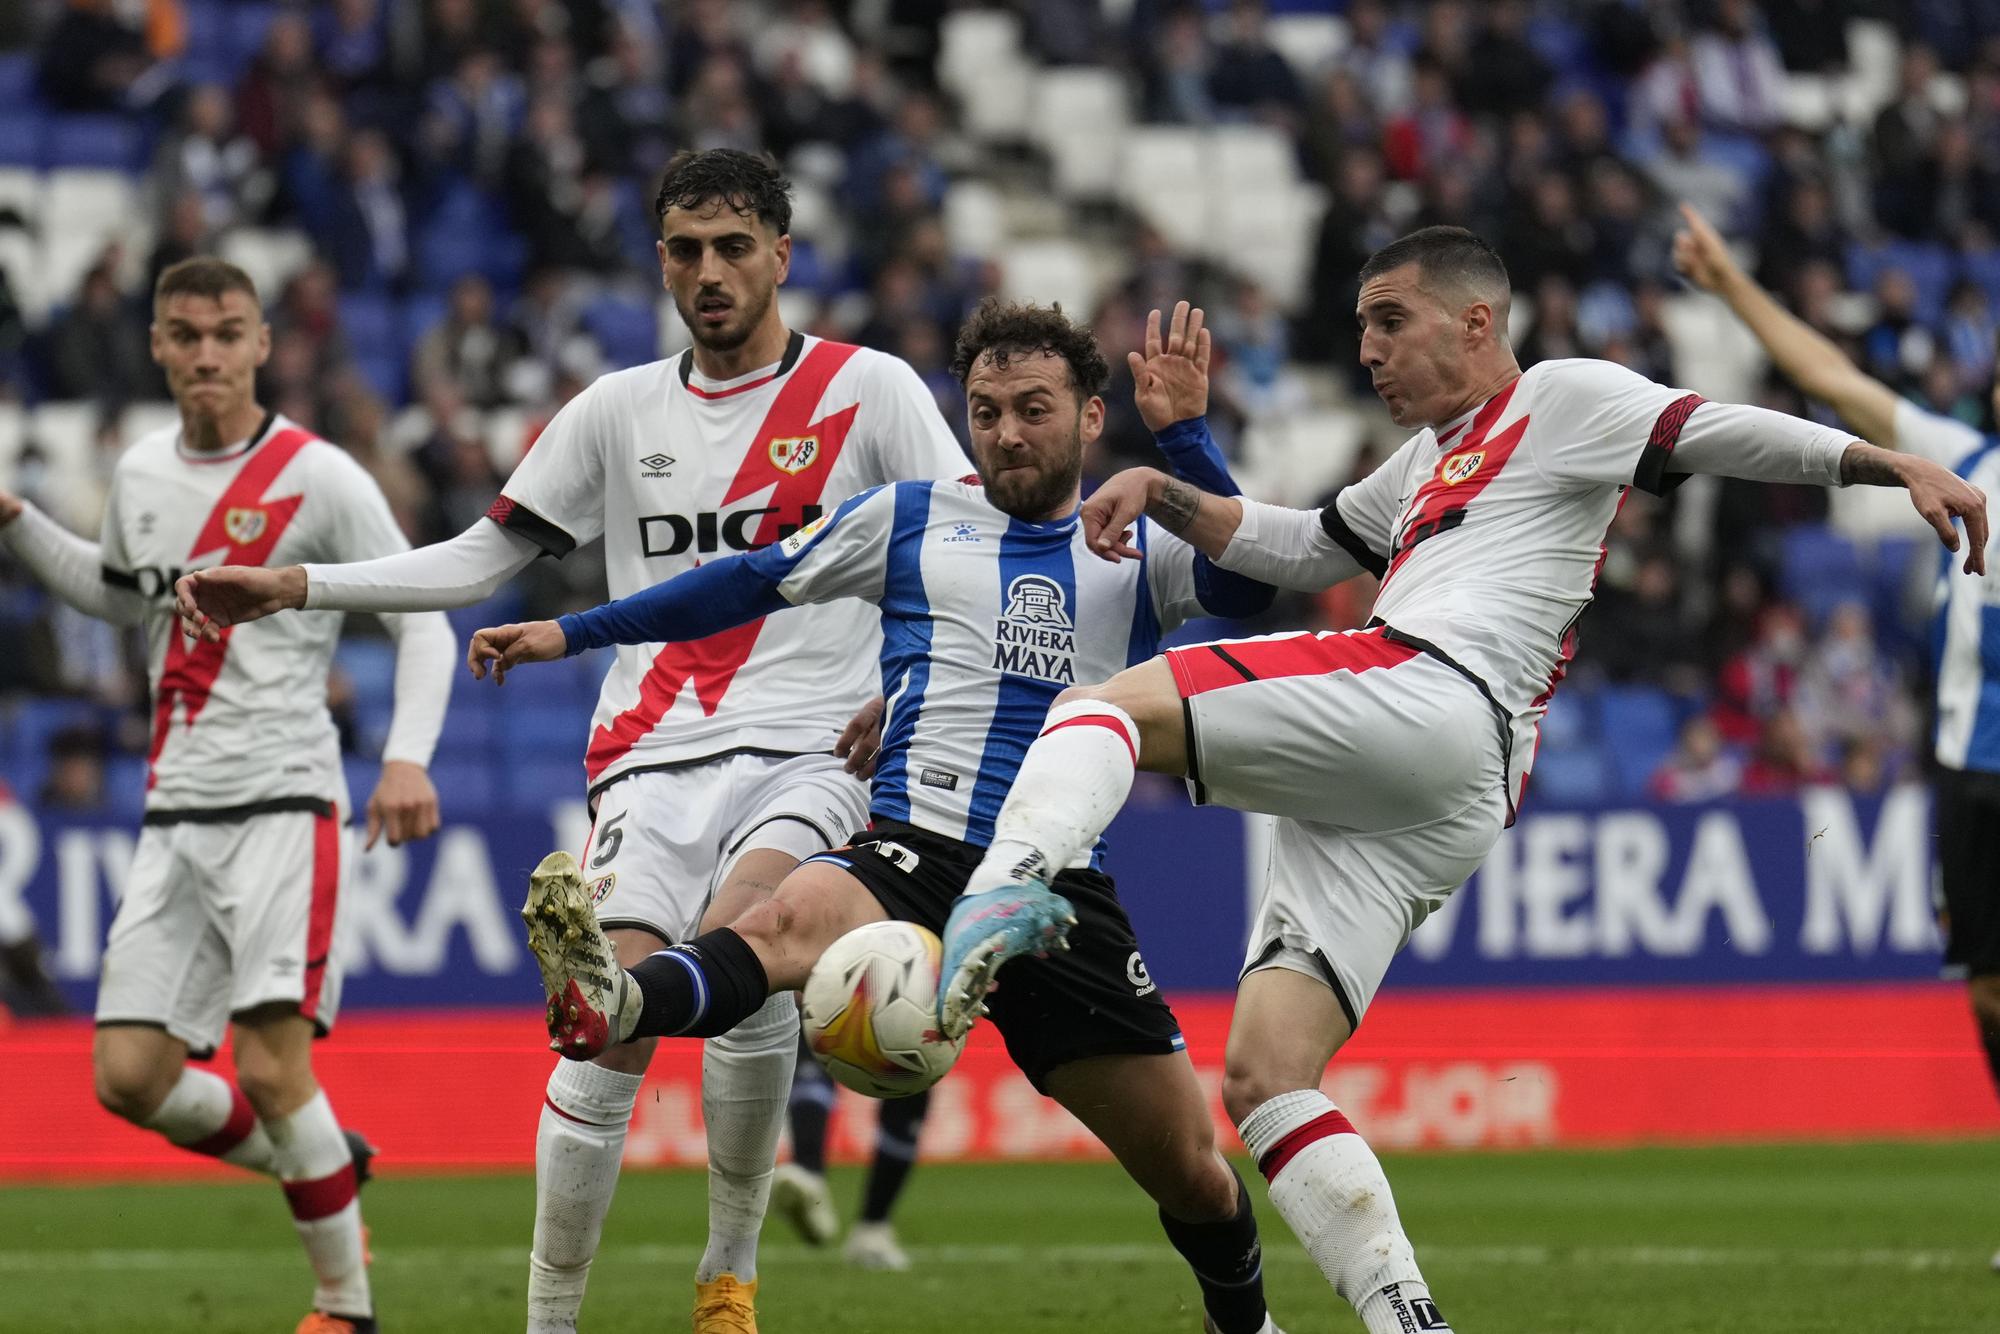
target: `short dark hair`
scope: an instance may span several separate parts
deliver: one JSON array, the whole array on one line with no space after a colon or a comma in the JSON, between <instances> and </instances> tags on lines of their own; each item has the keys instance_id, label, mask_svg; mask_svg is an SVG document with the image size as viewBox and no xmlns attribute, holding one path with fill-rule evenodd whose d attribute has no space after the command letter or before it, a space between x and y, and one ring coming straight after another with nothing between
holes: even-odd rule
<instances>
[{"instance_id":1,"label":"short dark hair","mask_svg":"<svg viewBox=\"0 0 2000 1334\"><path fill-rule=\"evenodd\" d=\"M1011 358L1019 356L1054 355L1066 361L1070 380L1081 402L1101 392L1109 377L1109 367L1090 328L1069 319L1058 303L1045 307L1029 303L1006 302L990 296L982 300L960 329L949 370L964 386L978 361L989 354L995 367L1004 369Z\"/></svg>"},{"instance_id":2,"label":"short dark hair","mask_svg":"<svg viewBox=\"0 0 2000 1334\"><path fill-rule=\"evenodd\" d=\"M253 281L243 269L229 262L210 256L195 256L174 263L160 273L154 289L154 300L156 309L170 297L184 295L219 300L229 291L243 292L255 303L259 303L259 296Z\"/></svg>"},{"instance_id":3,"label":"short dark hair","mask_svg":"<svg viewBox=\"0 0 2000 1334\"><path fill-rule=\"evenodd\" d=\"M1490 295L1503 302L1511 290L1510 278L1501 257L1485 240L1467 229L1436 224L1402 236L1374 252L1360 269L1359 282L1365 285L1369 280L1410 263L1416 263L1426 284L1434 288L1448 288L1464 294Z\"/></svg>"},{"instance_id":4,"label":"short dark hair","mask_svg":"<svg viewBox=\"0 0 2000 1334\"><path fill-rule=\"evenodd\" d=\"M656 222L662 222L670 208L694 208L720 201L738 212L752 214L781 236L789 233L792 209L791 184L770 158L734 149L717 149L702 151L683 150L668 162L655 201Z\"/></svg>"}]
</instances>

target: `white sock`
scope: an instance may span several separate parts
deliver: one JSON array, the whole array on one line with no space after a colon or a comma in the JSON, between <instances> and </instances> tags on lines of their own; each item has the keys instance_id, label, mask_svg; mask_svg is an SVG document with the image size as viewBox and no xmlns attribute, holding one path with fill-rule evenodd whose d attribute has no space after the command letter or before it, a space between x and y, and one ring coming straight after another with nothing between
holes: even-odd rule
<instances>
[{"instance_id":1,"label":"white sock","mask_svg":"<svg viewBox=\"0 0 2000 1334\"><path fill-rule=\"evenodd\" d=\"M207 1071L184 1066L178 1081L145 1124L177 1146L268 1175L274 1173L271 1143L247 1099L233 1083Z\"/></svg>"},{"instance_id":2,"label":"white sock","mask_svg":"<svg viewBox=\"0 0 2000 1334\"><path fill-rule=\"evenodd\" d=\"M1335 1290L1354 1307L1370 1334L1408 1334L1413 1331L1445 1333L1450 1329L1436 1310L1398 1217L1390 1187L1374 1153L1327 1097L1316 1089L1284 1093L1258 1106L1243 1122L1238 1132L1270 1183L1269 1197Z\"/></svg>"},{"instance_id":3,"label":"white sock","mask_svg":"<svg viewBox=\"0 0 2000 1334\"><path fill-rule=\"evenodd\" d=\"M1129 715L1116 706L1099 700L1080 700L1053 707L1028 752L998 816L989 850L967 885L968 893L988 889L1012 880L1047 877L1066 867L1098 838L1129 795L1136 767L1140 731Z\"/></svg>"},{"instance_id":4,"label":"white sock","mask_svg":"<svg viewBox=\"0 0 2000 1334\"><path fill-rule=\"evenodd\" d=\"M574 1330L604 1221L616 1186L629 1126L643 1076L615 1071L590 1062L558 1060L549 1080L536 1140L537 1200L528 1292L528 1334L568 1334Z\"/></svg>"},{"instance_id":5,"label":"white sock","mask_svg":"<svg viewBox=\"0 0 2000 1334\"><path fill-rule=\"evenodd\" d=\"M313 1307L329 1314L365 1317L373 1313L351 1151L323 1090L295 1112L263 1123L271 1143L273 1164L292 1209L296 1227L318 1280Z\"/></svg>"},{"instance_id":6,"label":"white sock","mask_svg":"<svg viewBox=\"0 0 2000 1334\"><path fill-rule=\"evenodd\" d=\"M756 1277L758 1236L766 1213L779 1138L784 1123L798 1047L798 1014L793 992L780 992L727 1034L706 1041L703 1060L702 1097L709 1158L709 1230L707 1247L696 1272L697 1282L708 1282L725 1271L746 1282Z\"/></svg>"}]
</instances>

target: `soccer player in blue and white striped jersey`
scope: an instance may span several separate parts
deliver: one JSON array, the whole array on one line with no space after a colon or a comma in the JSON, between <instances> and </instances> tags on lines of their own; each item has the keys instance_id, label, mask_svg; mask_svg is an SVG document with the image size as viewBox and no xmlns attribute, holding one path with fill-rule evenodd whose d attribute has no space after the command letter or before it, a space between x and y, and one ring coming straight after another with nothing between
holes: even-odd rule
<instances>
[{"instance_id":1,"label":"soccer player in blue and white striped jersey","mask_svg":"<svg viewBox=\"0 0 2000 1334\"><path fill-rule=\"evenodd\" d=\"M865 491L773 547L714 562L580 616L478 631L468 653L475 675L610 644L690 641L795 606L854 597L881 609L884 718L867 831L798 865L769 899L732 922L620 971L573 860L555 853L535 875L525 915L550 997L552 1046L577 1060L636 1037L724 1033L773 993L800 988L824 947L861 924L895 917L938 930L985 848L1022 758L1039 733L1064 721L1049 708L1062 689L1151 658L1165 630L1198 615L1246 616L1269 606L1270 588L1220 569L1174 536L1141 522L1132 538L1142 559L1112 565L1092 555L1079 522L1082 452L1103 430L1105 364L1092 335L1056 310L987 301L965 325L953 364L966 389L977 482L899 482ZM1022 961L990 1012L1023 1074L1087 1125L1158 1203L1165 1231L1197 1275L1210 1330L1233 1334L1268 1330L1250 1197L1214 1144L1212 1121L1172 1012L1151 980L1095 839L1056 878L1081 924L1073 951ZM1176 470L1202 485L1237 491L1204 425L1209 335L1183 303L1163 337L1154 311L1144 354L1133 354L1139 406Z\"/></svg>"},{"instance_id":2,"label":"soccer player in blue and white striped jersey","mask_svg":"<svg viewBox=\"0 0 2000 1334\"><path fill-rule=\"evenodd\" d=\"M1934 625L1937 730L1935 739L1938 858L1947 922L1946 961L1967 971L1969 996L1996 1085L2000 1091L2000 573L1971 573L1947 558L1939 574ZM1860 370L1839 348L1778 304L1738 266L1719 234L1694 210L1683 207L1687 226L1675 239L1676 266L1692 283L1721 297L1758 339L1780 370L1806 395L1830 405L1851 429L1874 443L1924 457L1950 469L1988 495L2000 494L2000 437L1984 435L1959 421L1923 410ZM2000 382L1995 382L1994 408L2000 414Z\"/></svg>"}]
</instances>

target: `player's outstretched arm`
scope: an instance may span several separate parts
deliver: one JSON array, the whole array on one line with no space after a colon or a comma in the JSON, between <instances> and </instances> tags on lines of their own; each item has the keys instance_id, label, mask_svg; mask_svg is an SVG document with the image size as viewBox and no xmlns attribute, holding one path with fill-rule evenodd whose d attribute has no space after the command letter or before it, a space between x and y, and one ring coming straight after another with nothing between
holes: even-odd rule
<instances>
[{"instance_id":1,"label":"player's outstretched arm","mask_svg":"<svg viewBox=\"0 0 2000 1334\"><path fill-rule=\"evenodd\" d=\"M510 669L525 663L553 661L568 655L568 643L561 625L553 619L479 629L472 635L468 648L467 663L474 678L484 680L490 672L496 685L503 685Z\"/></svg>"},{"instance_id":2,"label":"player's outstretched arm","mask_svg":"<svg viewBox=\"0 0 2000 1334\"><path fill-rule=\"evenodd\" d=\"M119 624L137 624L144 618L145 602L136 592L109 582L113 574L103 562L101 545L71 532L32 505L4 490L0 490L0 544L4 544L56 596L82 613Z\"/></svg>"},{"instance_id":3,"label":"player's outstretched arm","mask_svg":"<svg viewBox=\"0 0 2000 1334\"><path fill-rule=\"evenodd\" d=\"M176 608L188 637L216 641L222 629L261 619L282 610L302 608L305 604L306 580L303 566L275 567L220 566L183 575L175 584Z\"/></svg>"},{"instance_id":4,"label":"player's outstretched arm","mask_svg":"<svg viewBox=\"0 0 2000 1334\"><path fill-rule=\"evenodd\" d=\"M1107 560L1142 559L1142 553L1132 545L1132 527L1143 514L1211 558L1217 558L1228 546L1242 514L1241 500L1208 494L1188 483L1151 468L1134 468L1119 472L1105 482L1081 507L1086 537L1092 549Z\"/></svg>"},{"instance_id":5,"label":"player's outstretched arm","mask_svg":"<svg viewBox=\"0 0 2000 1334\"><path fill-rule=\"evenodd\" d=\"M1945 548L1956 553L1962 548L1954 520L1964 521L1966 533L1964 569L1968 574L1986 574L1985 552L1989 534L1986 494L1948 469L1925 458L1888 451L1859 441L1850 444L1840 458L1840 475L1843 483L1905 487L1917 512L1936 531Z\"/></svg>"},{"instance_id":6,"label":"player's outstretched arm","mask_svg":"<svg viewBox=\"0 0 2000 1334\"><path fill-rule=\"evenodd\" d=\"M1781 372L1807 396L1828 403L1860 437L1897 445L1895 426L1897 396L1885 385L1864 373L1834 344L1784 308L1737 264L1722 237L1698 210L1683 203L1681 210L1685 225L1674 239L1673 256L1677 270L1694 285L1721 298L1751 331Z\"/></svg>"}]
</instances>

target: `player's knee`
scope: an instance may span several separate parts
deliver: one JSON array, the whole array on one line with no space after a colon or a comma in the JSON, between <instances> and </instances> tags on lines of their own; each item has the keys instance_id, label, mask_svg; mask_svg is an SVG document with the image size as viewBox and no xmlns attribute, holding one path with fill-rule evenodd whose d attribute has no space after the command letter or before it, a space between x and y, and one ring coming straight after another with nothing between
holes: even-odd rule
<instances>
[{"instance_id":1,"label":"player's knee","mask_svg":"<svg viewBox=\"0 0 2000 1334\"><path fill-rule=\"evenodd\" d=\"M1228 1064L1225 1069L1221 1092L1224 1107L1233 1124L1240 1126L1261 1105L1279 1095L1312 1086L1311 1080L1301 1084L1298 1078L1272 1068L1245 1064Z\"/></svg>"},{"instance_id":2,"label":"player's knee","mask_svg":"<svg viewBox=\"0 0 2000 1334\"><path fill-rule=\"evenodd\" d=\"M1180 1157L1177 1170L1154 1192L1157 1204L1170 1216L1187 1223L1217 1222L1235 1216L1238 1204L1237 1178L1214 1148L1211 1139L1205 1147L1190 1146Z\"/></svg>"},{"instance_id":3,"label":"player's knee","mask_svg":"<svg viewBox=\"0 0 2000 1334\"><path fill-rule=\"evenodd\" d=\"M270 1120L287 1116L311 1099L316 1088L309 1064L305 1060L290 1061L276 1053L239 1046L236 1061L236 1083L260 1120Z\"/></svg>"},{"instance_id":4,"label":"player's knee","mask_svg":"<svg viewBox=\"0 0 2000 1334\"><path fill-rule=\"evenodd\" d=\"M95 1095L100 1105L113 1114L135 1124L143 1124L155 1113L171 1088L177 1071L159 1069L156 1063L107 1050L101 1043L94 1054L93 1069Z\"/></svg>"}]
</instances>

